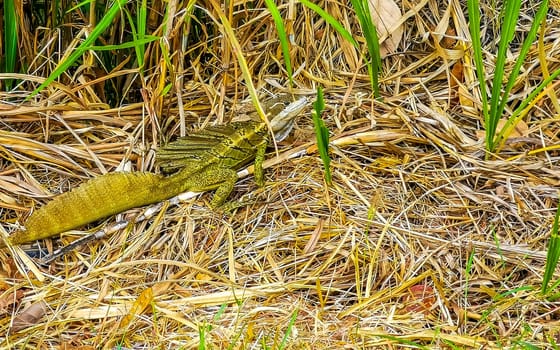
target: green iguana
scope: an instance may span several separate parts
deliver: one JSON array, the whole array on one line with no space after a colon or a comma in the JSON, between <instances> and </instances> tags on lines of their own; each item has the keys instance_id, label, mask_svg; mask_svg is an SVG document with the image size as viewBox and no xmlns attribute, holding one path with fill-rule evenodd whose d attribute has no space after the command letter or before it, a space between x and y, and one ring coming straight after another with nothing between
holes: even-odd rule
<instances>
[{"instance_id":1,"label":"green iguana","mask_svg":"<svg viewBox=\"0 0 560 350\"><path fill-rule=\"evenodd\" d=\"M244 121L206 128L170 143L156 152L156 160L160 165L164 173L175 172L168 176L143 172L131 173L119 172L103 175L88 181L74 189L60 195L33 213L26 221L24 230L15 233L8 238L9 243L16 245L50 237L132 208L160 202L185 191L200 192L211 190L216 190L210 205L214 208L221 206L231 192L238 177L236 172L254 160L256 183L262 186L264 181L262 164L268 141L268 130L265 123L254 121ZM281 141L291 130L294 118L306 106L306 98L301 98L278 113L274 111L270 112L273 116L270 123L276 141Z\"/></svg>"}]
</instances>

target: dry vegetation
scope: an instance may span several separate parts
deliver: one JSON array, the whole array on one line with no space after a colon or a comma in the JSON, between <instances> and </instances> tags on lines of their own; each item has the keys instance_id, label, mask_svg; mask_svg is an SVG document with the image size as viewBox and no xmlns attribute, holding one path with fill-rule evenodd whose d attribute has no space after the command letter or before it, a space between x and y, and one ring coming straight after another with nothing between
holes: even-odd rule
<instances>
[{"instance_id":1,"label":"dry vegetation","mask_svg":"<svg viewBox=\"0 0 560 350\"><path fill-rule=\"evenodd\" d=\"M380 86L384 101L372 101L369 79L359 53L317 15L300 4L285 3L280 9L293 34L292 59L296 72L293 89L288 88L274 24L263 3L256 1L251 8L236 4L226 10L263 100L277 93L313 96L317 85L324 86L327 106L324 118L332 136L332 187L325 186L320 159L314 149L310 106L298 119L293 137L279 145L280 154L305 147L309 154L268 167L266 188L258 188L250 177L240 180L231 198L251 201L231 216L213 212L206 205L210 194L159 210L154 217L80 248L46 267L35 264L36 258L76 238L76 233L32 245L0 250L2 280L0 284L0 348L64 349L125 348L137 349L242 348L280 348L284 337L287 349L352 348L458 348L551 347L560 341L559 304L540 295L547 241L556 208L560 177L558 105L554 92L539 101L498 156L485 161L478 90L472 66L465 7L458 1L415 1L400 1L404 34L396 52L384 58ZM31 74L18 76L22 86L0 96L0 213L3 236L15 232L34 208L91 177L129 165L135 171L156 171L154 149L186 130L197 129L209 123L229 121L246 104L247 94L232 48L218 26L216 8L202 0L197 25L183 26L185 13L179 3L165 30L154 8L150 31L167 39L149 45L143 85L136 69L118 67L106 73L92 53L84 55L84 62L27 102L22 100L51 72L64 52L77 44L84 18L74 18L73 26L54 30L28 28L21 39L21 52ZM550 9L543 41L550 72L560 66L560 17ZM542 76L536 43L513 91L512 102L527 96ZM482 32L487 68L492 71L498 29L492 9L485 3ZM354 34L360 28L347 5L327 1L320 4ZM183 35L192 35L196 26L198 38L181 51ZM531 18L524 17L515 38L521 41ZM130 219L143 211L136 208L121 215ZM121 218L112 217L96 225L110 225ZM169 63L162 48L169 48Z\"/></svg>"}]
</instances>

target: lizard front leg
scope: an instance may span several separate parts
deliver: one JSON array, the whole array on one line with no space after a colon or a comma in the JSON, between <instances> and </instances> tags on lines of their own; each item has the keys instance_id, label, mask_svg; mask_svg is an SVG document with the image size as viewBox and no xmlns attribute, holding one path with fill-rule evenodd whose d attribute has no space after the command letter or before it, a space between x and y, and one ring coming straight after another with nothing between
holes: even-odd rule
<instances>
[{"instance_id":1,"label":"lizard front leg","mask_svg":"<svg viewBox=\"0 0 560 350\"><path fill-rule=\"evenodd\" d=\"M263 163L265 159L265 156L267 145L266 141L263 144L259 145L256 149L256 154L254 162L254 171L255 181L257 185L262 187L264 184L264 178Z\"/></svg>"}]
</instances>

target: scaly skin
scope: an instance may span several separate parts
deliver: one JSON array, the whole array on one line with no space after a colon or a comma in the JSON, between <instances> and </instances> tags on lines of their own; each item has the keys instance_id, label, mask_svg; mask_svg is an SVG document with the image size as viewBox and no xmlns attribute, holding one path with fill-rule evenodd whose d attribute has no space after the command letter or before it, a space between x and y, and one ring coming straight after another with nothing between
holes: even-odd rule
<instances>
[{"instance_id":1,"label":"scaly skin","mask_svg":"<svg viewBox=\"0 0 560 350\"><path fill-rule=\"evenodd\" d=\"M134 207L154 203L167 198L170 193L166 191L162 191L160 185L164 180L163 176L149 173L130 173L116 172L94 178L73 189L58 196L33 213L27 220L25 226L27 230L19 231L9 237L9 242L14 245L20 244L50 237L86 224Z\"/></svg>"},{"instance_id":2,"label":"scaly skin","mask_svg":"<svg viewBox=\"0 0 560 350\"><path fill-rule=\"evenodd\" d=\"M212 208L218 208L224 203L231 192L237 179L237 171L254 160L255 164L255 177L257 184L262 186L264 182L262 165L267 145L267 129L265 123L250 121L207 128L184 138L179 139L158 150L156 158L164 173L176 172L167 177L150 173L113 173L100 176L84 183L76 188L57 197L33 213L28 219L25 225L25 230L17 232L8 238L10 244L16 245L50 237L132 208L159 202L186 191L201 192L212 190L216 191L210 204ZM277 120L272 120L273 130L283 135L287 135L286 128L291 129L293 119L303 108L304 104L301 99L290 115L279 115Z\"/></svg>"},{"instance_id":3,"label":"scaly skin","mask_svg":"<svg viewBox=\"0 0 560 350\"><path fill-rule=\"evenodd\" d=\"M187 191L200 192L217 189L210 205L214 208L221 206L230 194L237 179L237 172L252 161L255 160L255 178L258 185L262 186L264 183L262 165L267 145L267 130L265 124L253 121L232 123L226 126L212 127L194 135L179 139L158 151L156 159L164 171L181 169L164 180L164 186L181 189L176 194Z\"/></svg>"}]
</instances>

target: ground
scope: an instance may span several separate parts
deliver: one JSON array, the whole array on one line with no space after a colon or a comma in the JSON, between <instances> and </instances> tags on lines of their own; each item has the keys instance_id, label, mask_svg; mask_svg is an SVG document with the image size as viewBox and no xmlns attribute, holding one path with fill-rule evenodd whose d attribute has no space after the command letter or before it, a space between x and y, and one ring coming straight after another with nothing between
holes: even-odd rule
<instances>
[{"instance_id":1,"label":"ground","mask_svg":"<svg viewBox=\"0 0 560 350\"><path fill-rule=\"evenodd\" d=\"M326 107L322 117L330 133L331 185L325 181L323 165L316 149L311 104L301 113L291 136L269 152L264 187L257 187L251 176L239 180L230 199L248 202L230 214L208 208L211 193L156 209L153 216L79 248L43 267L39 258L82 235L73 231L36 244L0 250L3 280L0 284L1 342L3 348L240 349L251 348L332 349L417 348L558 348L560 329L556 293L540 294L548 244L558 202L559 167L557 85L544 94L522 119L503 147L489 157L485 151L483 119L471 52L466 13L463 3L425 1L417 3L399 2L404 33L395 51L383 58L379 84L382 99L373 98L369 77L360 53L312 11L298 3L292 18L294 85L291 89L283 69L275 26L265 6L259 2L250 11L234 6L231 19L261 100L279 94L307 97L313 102L318 84L324 87ZM17 89L0 94L0 196L1 234L5 237L21 228L30 211L91 177L119 169L158 172L153 150L182 133L213 123L226 123L252 105L228 36L217 35L219 28L212 21L200 35L212 36L191 45L198 56L171 54L169 66L156 44L149 59L155 70L146 72L143 89L129 91L126 99L111 103L96 79L117 79L119 72L86 74L86 65L24 102L29 93ZM542 46L535 43L512 92L508 114L543 78L539 49L544 48L548 71L559 69L559 14L552 8L547 17ZM492 75L497 42L490 4L483 3L483 40L487 69ZM325 2L323 7L352 32L359 32L358 22L338 3ZM146 208L138 208L93 224L88 229L108 227L121 220L133 220ZM183 29L178 18L173 31L165 34L172 51L180 46ZM514 41L522 39L531 24L529 14L521 20ZM17 77L36 87L31 75ZM523 13L533 14L532 4L524 4ZM508 70L518 52L514 45ZM207 3L207 12L218 11ZM165 94L166 83L174 82Z\"/></svg>"}]
</instances>

